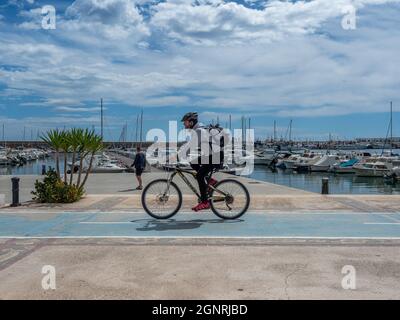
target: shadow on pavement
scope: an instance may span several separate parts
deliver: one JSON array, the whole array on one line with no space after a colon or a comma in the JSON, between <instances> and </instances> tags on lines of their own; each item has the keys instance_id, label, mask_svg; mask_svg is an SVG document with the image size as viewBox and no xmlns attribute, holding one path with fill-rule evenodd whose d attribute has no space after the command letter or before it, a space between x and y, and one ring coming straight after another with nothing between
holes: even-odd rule
<instances>
[{"instance_id":1,"label":"shadow on pavement","mask_svg":"<svg viewBox=\"0 0 400 320\"><path fill-rule=\"evenodd\" d=\"M121 190L117 191L120 192L127 192L136 191L140 191L134 188L131 189Z\"/></svg>"},{"instance_id":2,"label":"shadow on pavement","mask_svg":"<svg viewBox=\"0 0 400 320\"><path fill-rule=\"evenodd\" d=\"M163 220L149 219L143 219L139 220L134 220L130 222L136 222L143 221L143 226L135 229L138 231L156 231L179 230L185 230L194 229L198 228L204 224L209 224L218 223L222 224L233 223L237 223L244 222L244 220L236 219L238 220L228 220L230 221L219 219L197 219L182 221L183 220L178 221L174 219Z\"/></svg>"}]
</instances>

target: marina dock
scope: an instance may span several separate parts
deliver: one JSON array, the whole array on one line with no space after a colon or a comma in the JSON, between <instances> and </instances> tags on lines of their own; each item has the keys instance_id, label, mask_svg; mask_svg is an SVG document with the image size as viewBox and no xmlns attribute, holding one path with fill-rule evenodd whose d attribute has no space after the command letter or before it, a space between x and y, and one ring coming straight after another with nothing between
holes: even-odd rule
<instances>
[{"instance_id":1,"label":"marina dock","mask_svg":"<svg viewBox=\"0 0 400 320\"><path fill-rule=\"evenodd\" d=\"M36 179L43 179L41 175L20 175L22 207L4 207L0 209L0 298L53 299L77 298L184 299L250 299L358 299L367 298L378 299L399 298L398 268L400 261L398 256L400 215L400 195L325 195L242 177L217 173L216 179L227 177L240 180L249 189L251 200L249 211L239 220L223 221L209 211L194 214L189 208L197 201L180 180L175 179L183 191L183 211L171 219L160 221L150 218L143 210L140 199L141 191L135 191L136 181L134 173L107 174L91 174L86 187L87 194L82 200L71 204L39 204L31 202L30 192ZM50 263L57 268L57 289L46 293L39 285L40 267ZM343 290L341 283L343 265L353 265L357 271L357 290ZM11 176L0 176L0 194L5 194L6 203L11 201ZM144 184L168 174L152 167L152 171L143 174Z\"/></svg>"},{"instance_id":2,"label":"marina dock","mask_svg":"<svg viewBox=\"0 0 400 320\"><path fill-rule=\"evenodd\" d=\"M300 211L353 211L357 212L386 211L397 211L400 207L400 195L323 195L302 190L242 177L218 173L215 178L220 179L226 177L237 179L245 184L251 195L250 210L261 210L267 212L295 210ZM43 178L39 175L26 175L20 176L20 200L24 206L11 210L32 209L64 210L129 211L143 210L140 199L141 191L135 190L136 182L134 173L125 173L121 174L90 174L86 187L86 196L77 203L69 204L36 204L31 201L32 197L30 192L33 188L35 180ZM180 179L176 178L176 183L182 188L183 196L183 209L189 209L197 199ZM0 194L5 194L5 203L11 203L11 176L0 176ZM155 179L166 177L167 173L154 168L150 172L143 174L144 185Z\"/></svg>"},{"instance_id":3,"label":"marina dock","mask_svg":"<svg viewBox=\"0 0 400 320\"><path fill-rule=\"evenodd\" d=\"M103 195L118 196L127 196L140 195L140 191L135 190L137 183L134 173L114 173L99 174L95 173L90 175L85 187L87 196ZM298 189L291 188L266 182L259 181L243 177L217 173L215 176L217 180L229 177L244 182L249 191L253 195L306 195L312 193ZM20 200L24 202L32 200L31 190L33 190L35 181L43 179L42 175L20 175ZM8 175L0 175L0 194L5 194L5 200L7 204L11 201L11 180L12 176ZM166 177L168 173L155 168L151 168L151 172L145 172L142 177L144 186L153 180ZM192 192L187 187L178 176L174 181L181 187L183 193L188 195ZM192 182L196 185L196 180Z\"/></svg>"}]
</instances>

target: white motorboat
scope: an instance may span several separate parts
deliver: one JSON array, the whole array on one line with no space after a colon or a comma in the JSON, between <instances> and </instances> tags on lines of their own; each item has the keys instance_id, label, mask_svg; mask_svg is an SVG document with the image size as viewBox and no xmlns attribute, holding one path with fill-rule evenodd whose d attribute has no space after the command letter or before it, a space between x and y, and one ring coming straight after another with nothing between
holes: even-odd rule
<instances>
[{"instance_id":1,"label":"white motorboat","mask_svg":"<svg viewBox=\"0 0 400 320\"><path fill-rule=\"evenodd\" d=\"M353 166L354 169L357 176L364 177L383 177L388 174L390 173L393 168L393 163L389 162L379 161L373 161L375 162L369 161L371 162L360 163Z\"/></svg>"},{"instance_id":2,"label":"white motorboat","mask_svg":"<svg viewBox=\"0 0 400 320\"><path fill-rule=\"evenodd\" d=\"M384 177L385 179L390 180L393 182L398 181L400 180L400 166L396 166L392 168L389 173L385 174Z\"/></svg>"},{"instance_id":3,"label":"white motorboat","mask_svg":"<svg viewBox=\"0 0 400 320\"><path fill-rule=\"evenodd\" d=\"M1 151L0 154L0 165L8 165L10 162L10 160L7 155L5 151Z\"/></svg>"},{"instance_id":4,"label":"white motorboat","mask_svg":"<svg viewBox=\"0 0 400 320\"><path fill-rule=\"evenodd\" d=\"M350 174L354 174L355 172L355 168L354 170L353 166L360 161L358 160L360 159L354 158L351 159L346 161L341 161L337 163L336 163L332 166L331 167L329 171L335 173L342 174L346 174L346 173Z\"/></svg>"},{"instance_id":5,"label":"white motorboat","mask_svg":"<svg viewBox=\"0 0 400 320\"><path fill-rule=\"evenodd\" d=\"M126 170L126 168L125 168L113 163L102 163L92 166L91 173L120 173ZM84 169L85 173L87 169Z\"/></svg>"},{"instance_id":6,"label":"white motorboat","mask_svg":"<svg viewBox=\"0 0 400 320\"><path fill-rule=\"evenodd\" d=\"M295 154L294 154L285 159L282 159L283 166L287 169L293 169L295 165L302 157L301 155Z\"/></svg>"},{"instance_id":7,"label":"white motorboat","mask_svg":"<svg viewBox=\"0 0 400 320\"><path fill-rule=\"evenodd\" d=\"M254 154L254 164L257 165L267 165L267 166L271 165L274 160L276 157L276 151L273 149L264 149L266 150L259 151L255 151Z\"/></svg>"},{"instance_id":8,"label":"white motorboat","mask_svg":"<svg viewBox=\"0 0 400 320\"><path fill-rule=\"evenodd\" d=\"M157 148L153 151L147 151L146 154L146 159L148 163L152 166L161 167L165 165L172 165L176 164L176 161L171 161L172 159L176 159L177 155L177 149L175 148Z\"/></svg>"},{"instance_id":9,"label":"white motorboat","mask_svg":"<svg viewBox=\"0 0 400 320\"><path fill-rule=\"evenodd\" d=\"M313 164L310 167L310 171L315 172L327 172L330 168L333 165L339 161L340 159L338 155L332 155L328 154L326 155L325 155Z\"/></svg>"},{"instance_id":10,"label":"white motorboat","mask_svg":"<svg viewBox=\"0 0 400 320\"><path fill-rule=\"evenodd\" d=\"M105 154L101 155L95 155L93 161L92 166L90 172L93 173L120 173L128 169L122 165L116 160L111 158ZM88 169L90 164L90 160L88 157L83 160L83 172L86 172ZM79 170L80 161L79 160L74 163L74 169L75 171ZM70 168L72 167L72 163L67 163Z\"/></svg>"},{"instance_id":11,"label":"white motorboat","mask_svg":"<svg viewBox=\"0 0 400 320\"><path fill-rule=\"evenodd\" d=\"M232 164L236 166L243 166L249 163L254 163L255 157L254 152L250 152L249 150L243 149L238 146L234 146L234 149L230 148L225 148L224 151L224 163L231 165Z\"/></svg>"},{"instance_id":12,"label":"white motorboat","mask_svg":"<svg viewBox=\"0 0 400 320\"><path fill-rule=\"evenodd\" d=\"M301 157L294 165L293 170L297 171L298 172L309 172L312 165L313 165L319 161L322 157L322 155L313 153L306 157Z\"/></svg>"}]
</instances>

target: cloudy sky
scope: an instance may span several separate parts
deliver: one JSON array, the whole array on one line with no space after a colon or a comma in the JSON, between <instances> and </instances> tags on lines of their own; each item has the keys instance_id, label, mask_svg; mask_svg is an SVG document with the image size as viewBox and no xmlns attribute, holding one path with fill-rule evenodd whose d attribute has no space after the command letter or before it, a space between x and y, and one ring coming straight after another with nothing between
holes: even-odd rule
<instances>
[{"instance_id":1,"label":"cloudy sky","mask_svg":"<svg viewBox=\"0 0 400 320\"><path fill-rule=\"evenodd\" d=\"M46 128L82 126L99 128L99 101L103 96L105 107L106 139L118 140L123 124L128 123L128 139L134 136L137 113L144 109L145 128L167 128L168 120L175 120L188 111L198 111L206 124L218 118L224 126L230 113L235 125L240 126L241 115L249 117L258 137L272 136L273 121L277 120L279 135L285 135L289 121L293 118L293 134L298 139L327 138L330 133L335 137L385 136L389 119L389 102L393 100L395 112L400 110L400 0L310 0L306 1L222 0L0 0L0 125L4 123L7 139L22 139L24 128L27 138ZM56 30L42 29L42 8L52 4L56 10ZM346 30L341 25L350 4L356 9L356 30ZM400 116L394 112L394 133L400 136Z\"/></svg>"}]
</instances>

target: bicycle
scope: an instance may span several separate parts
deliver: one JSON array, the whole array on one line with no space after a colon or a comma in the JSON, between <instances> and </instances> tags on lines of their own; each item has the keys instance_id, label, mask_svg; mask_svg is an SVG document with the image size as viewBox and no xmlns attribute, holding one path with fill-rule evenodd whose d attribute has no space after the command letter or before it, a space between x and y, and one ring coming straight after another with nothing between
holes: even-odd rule
<instances>
[{"instance_id":1,"label":"bicycle","mask_svg":"<svg viewBox=\"0 0 400 320\"><path fill-rule=\"evenodd\" d=\"M182 205L182 193L180 189L173 180L176 175L180 176L185 183L197 197L200 202L200 194L184 174L189 174L196 178L196 172L174 166L169 168L171 172L167 179L158 179L151 182L144 188L141 199L144 210L152 217L158 219L168 219L178 213ZM213 186L208 183L208 198L212 212L220 218L225 219L237 219L243 215L248 209L250 202L250 196L246 187L239 181L232 179L223 179ZM209 181L213 173L219 171L215 168L207 177L207 181Z\"/></svg>"}]
</instances>

